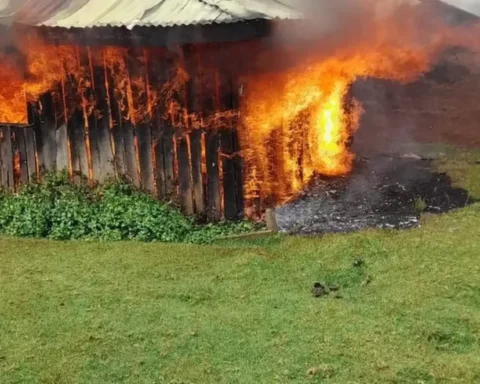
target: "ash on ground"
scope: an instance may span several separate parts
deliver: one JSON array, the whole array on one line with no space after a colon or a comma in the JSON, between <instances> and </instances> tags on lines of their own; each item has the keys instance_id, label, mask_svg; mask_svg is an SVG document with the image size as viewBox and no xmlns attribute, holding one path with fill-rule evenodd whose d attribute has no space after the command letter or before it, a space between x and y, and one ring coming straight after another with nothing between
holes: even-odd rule
<instances>
[{"instance_id":1,"label":"ash on ground","mask_svg":"<svg viewBox=\"0 0 480 384\"><path fill-rule=\"evenodd\" d=\"M444 213L454 209L463 207L474 202L466 190L453 187L451 180L446 174L433 171L432 161L413 157L394 157L380 156L373 159L358 158L351 175L339 178L315 177L308 187L299 197L276 210L277 223L282 232L302 234L314 234L357 231L369 228L396 229L404 229L418 226L421 213Z\"/></svg>"}]
</instances>

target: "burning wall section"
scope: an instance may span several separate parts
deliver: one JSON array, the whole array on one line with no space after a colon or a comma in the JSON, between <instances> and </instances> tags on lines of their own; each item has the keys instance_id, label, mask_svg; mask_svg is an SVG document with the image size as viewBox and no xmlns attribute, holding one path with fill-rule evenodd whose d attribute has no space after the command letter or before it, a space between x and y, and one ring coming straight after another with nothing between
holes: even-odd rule
<instances>
[{"instance_id":1,"label":"burning wall section","mask_svg":"<svg viewBox=\"0 0 480 384\"><path fill-rule=\"evenodd\" d=\"M92 182L101 181L110 175L124 176L138 186L164 199L177 199L187 213L205 214L212 218L254 216L267 206L281 204L296 196L316 175L341 176L351 171L354 157L348 143L358 127L362 109L360 103L351 97L350 89L355 80L371 77L409 84L426 72L445 47L464 39L466 31L455 31L432 22L427 23L408 5L379 16L363 8L362 21L367 27L355 31L355 40L350 33L339 33L286 43L282 41L262 40L242 43L190 45L171 49L136 46L108 47L47 44L32 34L18 38L16 59L1 70L3 88L0 97L0 116L8 123L24 123L26 115L21 113L27 99L34 129L3 126L0 147L3 186L12 187L39 175L42 168L55 169L67 168L72 178L81 173ZM11 62L12 54L7 52L3 55Z\"/></svg>"}]
</instances>

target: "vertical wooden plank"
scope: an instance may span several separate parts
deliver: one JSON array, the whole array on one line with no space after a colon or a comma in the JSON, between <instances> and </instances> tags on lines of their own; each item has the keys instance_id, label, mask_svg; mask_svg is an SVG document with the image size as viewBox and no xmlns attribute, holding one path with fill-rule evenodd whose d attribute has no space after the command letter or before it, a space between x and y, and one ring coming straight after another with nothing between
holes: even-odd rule
<instances>
[{"instance_id":1,"label":"vertical wooden plank","mask_svg":"<svg viewBox=\"0 0 480 384\"><path fill-rule=\"evenodd\" d=\"M136 186L140 186L137 167L136 165L134 127L132 123L132 117L134 113L131 101L131 89L127 63L127 54L124 48L104 48L103 53L105 74L108 86L108 101L110 106L111 116L111 130L113 137L114 157L115 169L118 177L123 177Z\"/></svg>"},{"instance_id":2,"label":"vertical wooden plank","mask_svg":"<svg viewBox=\"0 0 480 384\"><path fill-rule=\"evenodd\" d=\"M221 217L221 210L219 188L219 167L218 163L219 139L217 131L213 129L208 129L205 136L207 179L207 217L211 220L219 220Z\"/></svg>"},{"instance_id":3,"label":"vertical wooden plank","mask_svg":"<svg viewBox=\"0 0 480 384\"><path fill-rule=\"evenodd\" d=\"M222 160L224 203L224 215L226 220L234 220L238 218L239 214L237 206L236 180L234 159L233 134L232 130L225 129L220 132L220 136Z\"/></svg>"},{"instance_id":4,"label":"vertical wooden plank","mask_svg":"<svg viewBox=\"0 0 480 384\"><path fill-rule=\"evenodd\" d=\"M194 114L197 118L201 117L202 111L203 92L202 81L202 69L200 59L200 52L192 46L188 46L184 48L184 53L187 71L189 76L189 80L186 85L187 106L189 111ZM192 188L195 210L195 214L203 215L205 211L205 206L204 185L202 171L202 138L203 132L200 127L191 127L190 140L190 150L191 170Z\"/></svg>"},{"instance_id":5,"label":"vertical wooden plank","mask_svg":"<svg viewBox=\"0 0 480 384\"><path fill-rule=\"evenodd\" d=\"M150 100L150 90L149 77L147 72L148 58L146 49L131 48L129 52L128 60L134 111L135 115L135 131L137 140L136 155L140 172L140 183L143 189L155 194L155 187L153 170L152 151L152 143L151 122L153 110L152 100Z\"/></svg>"},{"instance_id":6,"label":"vertical wooden plank","mask_svg":"<svg viewBox=\"0 0 480 384\"><path fill-rule=\"evenodd\" d=\"M236 155L233 159L235 176L235 185L237 212L237 217L234 219L242 219L244 215L244 209L245 207L244 203L243 182L243 165L241 156L239 155L240 151L240 144L238 136L238 129L233 130L233 150Z\"/></svg>"},{"instance_id":7,"label":"vertical wooden plank","mask_svg":"<svg viewBox=\"0 0 480 384\"><path fill-rule=\"evenodd\" d=\"M181 206L186 215L191 215L194 213L193 204L192 193L190 161L189 156L189 136L187 135L180 137L178 134L177 139L177 150L178 166L179 188L179 198Z\"/></svg>"},{"instance_id":8,"label":"vertical wooden plank","mask_svg":"<svg viewBox=\"0 0 480 384\"><path fill-rule=\"evenodd\" d=\"M35 135L35 140L38 154L39 168L42 171L56 171L56 126L55 115L53 105L53 97L50 92L42 95L38 104L36 121L33 128Z\"/></svg>"},{"instance_id":9,"label":"vertical wooden plank","mask_svg":"<svg viewBox=\"0 0 480 384\"><path fill-rule=\"evenodd\" d=\"M25 137L25 128L21 127L15 127L11 129L13 134L12 136L15 142L14 146L18 152L18 164L14 164L14 166L18 166L19 169L14 170L18 173L18 180L15 181L25 184L29 181L29 175L27 153Z\"/></svg>"},{"instance_id":10,"label":"vertical wooden plank","mask_svg":"<svg viewBox=\"0 0 480 384\"><path fill-rule=\"evenodd\" d=\"M191 158L191 168L195 208L195 212L198 214L203 214L205 210L204 196L201 159L202 153L201 148L202 142L201 144L203 134L201 130L197 129L190 134Z\"/></svg>"},{"instance_id":11,"label":"vertical wooden plank","mask_svg":"<svg viewBox=\"0 0 480 384\"><path fill-rule=\"evenodd\" d=\"M74 176L79 177L84 176L88 176L89 168L86 149L86 144L85 140L86 134L85 128L86 124L86 117L83 110L83 105L82 98L78 91L79 89L79 79L70 74L66 74L65 93L65 102L67 113L67 136L69 144L71 164L71 170Z\"/></svg>"},{"instance_id":12,"label":"vertical wooden plank","mask_svg":"<svg viewBox=\"0 0 480 384\"><path fill-rule=\"evenodd\" d=\"M94 81L93 76L93 65L90 47L78 47L78 60L80 77L78 80L81 85L81 95L80 93L82 113L84 118L84 127L83 131L85 147L85 151L87 166L87 172L82 172L87 176L90 183L94 183L94 167L97 171L100 167L100 155L98 149L97 131L96 126L95 101L93 86Z\"/></svg>"},{"instance_id":13,"label":"vertical wooden plank","mask_svg":"<svg viewBox=\"0 0 480 384\"><path fill-rule=\"evenodd\" d=\"M36 178L36 169L37 169L35 152L34 131L30 128L24 128L25 147L26 153L27 172L28 180L26 181L33 182Z\"/></svg>"},{"instance_id":14,"label":"vertical wooden plank","mask_svg":"<svg viewBox=\"0 0 480 384\"><path fill-rule=\"evenodd\" d=\"M136 165L135 150L134 125L129 121L123 120L120 127L121 129L121 134L123 142L124 161L125 169L125 174L127 178L131 183L137 187L140 187L140 182L137 167Z\"/></svg>"},{"instance_id":15,"label":"vertical wooden plank","mask_svg":"<svg viewBox=\"0 0 480 384\"><path fill-rule=\"evenodd\" d=\"M47 170L56 171L56 143L55 136L56 124L54 115L53 102L53 97L51 93L47 93L41 97L42 109L43 122L41 126L42 131L43 143L43 154L44 168Z\"/></svg>"},{"instance_id":16,"label":"vertical wooden plank","mask_svg":"<svg viewBox=\"0 0 480 384\"><path fill-rule=\"evenodd\" d=\"M11 136L11 130L9 126L0 126L0 157L1 169L2 185L4 189L11 190L14 188L14 181L13 158Z\"/></svg>"},{"instance_id":17,"label":"vertical wooden plank","mask_svg":"<svg viewBox=\"0 0 480 384\"><path fill-rule=\"evenodd\" d=\"M165 192L166 198L171 199L175 198L176 190L176 185L174 165L175 161L175 153L173 135L174 135L174 131L169 125L165 125L163 131L162 137L163 145L164 162L165 172Z\"/></svg>"},{"instance_id":18,"label":"vertical wooden plank","mask_svg":"<svg viewBox=\"0 0 480 384\"><path fill-rule=\"evenodd\" d=\"M165 100L160 97L162 88L166 82L168 77L166 71L165 53L163 50L150 48L147 53L146 66L146 76L148 80L149 91L147 96L149 99L148 103L151 109L152 118L151 125L152 154L153 174L153 179L156 191L156 196L161 200L166 199L166 184L164 143L164 131L166 124L164 117L166 113L165 108Z\"/></svg>"},{"instance_id":19,"label":"vertical wooden plank","mask_svg":"<svg viewBox=\"0 0 480 384\"><path fill-rule=\"evenodd\" d=\"M104 69L108 86L107 93L110 109L110 117L111 119L110 126L114 150L113 153L113 163L117 177L122 177L126 175L127 171L125 161L125 154L123 138L123 131L122 127L123 121L119 102L116 97L115 80L114 82L113 71L119 68L114 66L112 67L107 67L104 55Z\"/></svg>"},{"instance_id":20,"label":"vertical wooden plank","mask_svg":"<svg viewBox=\"0 0 480 384\"><path fill-rule=\"evenodd\" d=\"M236 165L234 159L235 154L234 147L234 128L233 125L230 127L226 127L220 131L220 145L222 157L223 186L224 210L224 215L227 220L234 220L239 218L239 208L237 205L238 196L237 196L236 173ZM230 81L222 76L220 78L219 90L220 94L220 107L221 111L233 109L233 88Z\"/></svg>"},{"instance_id":21,"label":"vertical wooden plank","mask_svg":"<svg viewBox=\"0 0 480 384\"><path fill-rule=\"evenodd\" d=\"M67 138L67 114L65 102L65 81L63 78L60 83L55 88L52 94L54 105L54 111L56 122L56 131L55 135L56 149L56 169L59 171L70 170L70 165L69 161L70 157L69 152L69 146Z\"/></svg>"},{"instance_id":22,"label":"vertical wooden plank","mask_svg":"<svg viewBox=\"0 0 480 384\"><path fill-rule=\"evenodd\" d=\"M101 52L94 51L90 54L96 56L90 58L91 76L93 80L93 84L95 103L95 110L93 116L92 126L90 130L90 137L92 156L93 178L98 181L102 182L115 175L113 151L110 138L111 114L106 86L106 81Z\"/></svg>"}]
</instances>

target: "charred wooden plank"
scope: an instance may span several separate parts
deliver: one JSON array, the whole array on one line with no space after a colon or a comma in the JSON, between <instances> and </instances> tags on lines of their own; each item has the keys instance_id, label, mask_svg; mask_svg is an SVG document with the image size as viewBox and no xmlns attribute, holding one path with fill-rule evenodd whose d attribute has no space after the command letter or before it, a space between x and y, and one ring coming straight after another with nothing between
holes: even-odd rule
<instances>
[{"instance_id":1,"label":"charred wooden plank","mask_svg":"<svg viewBox=\"0 0 480 384\"><path fill-rule=\"evenodd\" d=\"M206 209L207 213L207 217L211 220L219 220L221 217L221 208L219 188L219 167L218 163L219 141L218 133L214 129L208 130L205 136L207 179L207 205Z\"/></svg>"},{"instance_id":2,"label":"charred wooden plank","mask_svg":"<svg viewBox=\"0 0 480 384\"><path fill-rule=\"evenodd\" d=\"M71 164L71 168L72 174L77 178L89 175L89 167L86 148L86 115L83 106L82 96L79 92L79 79L70 74L66 74L65 83L65 107L67 119L67 137L69 145Z\"/></svg>"},{"instance_id":3,"label":"charred wooden plank","mask_svg":"<svg viewBox=\"0 0 480 384\"><path fill-rule=\"evenodd\" d=\"M167 198L166 181L167 177L166 172L165 146L164 146L166 123L164 116L166 115L164 100L160 98L155 100L153 95L149 92L148 96L152 114L151 131L153 166L154 180L157 197L162 200ZM159 50L149 49L146 65L146 74L150 88L155 91L157 95L161 95L162 89L168 78L167 71L167 66L165 62L164 51Z\"/></svg>"},{"instance_id":4,"label":"charred wooden plank","mask_svg":"<svg viewBox=\"0 0 480 384\"><path fill-rule=\"evenodd\" d=\"M190 162L189 155L189 143L188 136L186 136L177 138L177 150L178 166L179 188L179 198L181 206L184 211L186 215L192 215L194 211L192 195L191 172Z\"/></svg>"},{"instance_id":5,"label":"charred wooden plank","mask_svg":"<svg viewBox=\"0 0 480 384\"><path fill-rule=\"evenodd\" d=\"M24 128L25 149L26 153L27 173L28 179L27 181L31 182L36 180L36 174L37 168L35 152L35 148L34 133L31 128Z\"/></svg>"},{"instance_id":6,"label":"charred wooden plank","mask_svg":"<svg viewBox=\"0 0 480 384\"><path fill-rule=\"evenodd\" d=\"M135 153L136 161L138 165L140 184L143 189L153 193L155 192L152 155L152 138L151 129L152 109L153 107L149 98L149 80L147 72L147 57L146 50L134 47L129 49L128 54L128 66L131 86L132 102L130 114L132 118L131 120L134 125L136 138Z\"/></svg>"},{"instance_id":7,"label":"charred wooden plank","mask_svg":"<svg viewBox=\"0 0 480 384\"><path fill-rule=\"evenodd\" d=\"M55 86L52 92L54 115L56 122L55 142L56 144L56 171L70 170L70 160L69 147L67 137L67 112L65 102L65 81L63 78L60 83Z\"/></svg>"},{"instance_id":8,"label":"charred wooden plank","mask_svg":"<svg viewBox=\"0 0 480 384\"><path fill-rule=\"evenodd\" d=\"M186 90L185 96L187 100L186 104L189 112L192 113L196 120L200 121L202 112L203 96L202 77L202 69L200 63L200 56L199 51L192 46L184 46L183 53L186 70L188 74L188 80L185 86ZM202 140L203 131L200 126L191 126L190 143L192 185L195 209L196 214L203 215L205 211L205 198L204 183L202 171ZM195 123L190 120L190 124L193 125Z\"/></svg>"},{"instance_id":9,"label":"charred wooden plank","mask_svg":"<svg viewBox=\"0 0 480 384\"><path fill-rule=\"evenodd\" d=\"M153 194L155 193L155 187L153 170L152 151L152 139L151 126L148 124L142 123L137 125L136 129L138 144L138 150L139 164L141 172L141 182L142 188L148 191Z\"/></svg>"},{"instance_id":10,"label":"charred wooden plank","mask_svg":"<svg viewBox=\"0 0 480 384\"><path fill-rule=\"evenodd\" d=\"M195 207L195 212L198 214L203 214L205 210L204 193L202 171L202 150L201 148L202 144L203 132L200 130L194 130L190 135L191 161L191 168L193 187L193 191Z\"/></svg>"},{"instance_id":11,"label":"charred wooden plank","mask_svg":"<svg viewBox=\"0 0 480 384\"><path fill-rule=\"evenodd\" d=\"M81 110L77 110L70 116L67 127L68 137L70 145L70 154L72 165L72 171L75 176L86 176L88 172L88 167L85 146L84 117Z\"/></svg>"},{"instance_id":12,"label":"charred wooden plank","mask_svg":"<svg viewBox=\"0 0 480 384\"><path fill-rule=\"evenodd\" d=\"M19 169L13 170L17 173L16 177L15 184L21 183L22 184L26 184L29 180L29 175L26 144L25 137L25 128L21 127L12 127L12 134L13 132L12 138L14 142L13 147L14 157L17 152L17 158L18 164L13 164Z\"/></svg>"},{"instance_id":13,"label":"charred wooden plank","mask_svg":"<svg viewBox=\"0 0 480 384\"><path fill-rule=\"evenodd\" d=\"M1 176L2 186L4 189L11 190L14 188L14 179L13 156L12 149L11 132L11 128L8 126L0 126L0 156Z\"/></svg>"},{"instance_id":14,"label":"charred wooden plank","mask_svg":"<svg viewBox=\"0 0 480 384\"><path fill-rule=\"evenodd\" d=\"M224 215L227 220L234 220L238 218L239 214L237 204L236 174L234 158L233 131L224 129L220 132L220 136L222 160L224 201Z\"/></svg>"},{"instance_id":15,"label":"charred wooden plank","mask_svg":"<svg viewBox=\"0 0 480 384\"><path fill-rule=\"evenodd\" d=\"M164 200L167 196L166 191L166 184L165 163L164 140L161 121L159 119L155 119L157 123L152 126L152 131L153 153L155 163L154 164L155 181L156 191L156 195L160 200Z\"/></svg>"},{"instance_id":16,"label":"charred wooden plank","mask_svg":"<svg viewBox=\"0 0 480 384\"><path fill-rule=\"evenodd\" d=\"M106 83L105 71L102 66L95 64L92 68L92 74L95 102L94 120L92 123L93 125L90 130L90 136L92 155L92 163L94 179L98 181L102 182L115 174L114 165L114 159L112 146L111 129L111 112L109 102L108 92L106 88ZM97 63L102 61L100 52L95 51L96 59Z\"/></svg>"},{"instance_id":17,"label":"charred wooden plank","mask_svg":"<svg viewBox=\"0 0 480 384\"><path fill-rule=\"evenodd\" d=\"M113 76L113 72L115 68L104 67L108 89L107 90L107 94L110 108L111 128L111 133L113 145L113 164L117 177L122 177L126 175L125 152L124 146L122 125L123 121L119 102L116 96L115 83Z\"/></svg>"},{"instance_id":18,"label":"charred wooden plank","mask_svg":"<svg viewBox=\"0 0 480 384\"><path fill-rule=\"evenodd\" d=\"M176 194L176 184L174 164L175 162L175 152L173 136L174 135L174 131L170 126L166 125L163 130L162 136L163 148L164 161L165 171L165 197L170 200L174 198Z\"/></svg>"},{"instance_id":19,"label":"charred wooden plank","mask_svg":"<svg viewBox=\"0 0 480 384\"><path fill-rule=\"evenodd\" d=\"M239 215L238 198L236 179L236 164L234 159L235 155L234 142L234 128L232 120L232 125L221 130L219 134L222 169L224 212L224 217L228 220L233 220L238 219ZM230 110L234 108L233 101L233 87L230 81L222 77L219 86L219 97L220 103L219 107L221 111Z\"/></svg>"},{"instance_id":20,"label":"charred wooden plank","mask_svg":"<svg viewBox=\"0 0 480 384\"><path fill-rule=\"evenodd\" d=\"M235 176L235 192L237 203L237 217L234 219L239 219L243 218L245 205L244 207L243 179L243 165L241 156L239 155L240 151L240 144L238 136L238 131L236 128L233 132L233 151L236 155L233 159L234 168Z\"/></svg>"},{"instance_id":21,"label":"charred wooden plank","mask_svg":"<svg viewBox=\"0 0 480 384\"><path fill-rule=\"evenodd\" d=\"M56 121L52 94L50 92L41 95L38 107L38 112L34 128L39 164L39 169L42 171L56 171L56 153L57 149L56 142Z\"/></svg>"},{"instance_id":22,"label":"charred wooden plank","mask_svg":"<svg viewBox=\"0 0 480 384\"><path fill-rule=\"evenodd\" d=\"M121 124L120 129L122 137L123 145L124 160L125 170L125 175L130 182L137 187L140 187L140 182L136 163L135 146L135 140L134 127L130 121L123 120Z\"/></svg>"}]
</instances>

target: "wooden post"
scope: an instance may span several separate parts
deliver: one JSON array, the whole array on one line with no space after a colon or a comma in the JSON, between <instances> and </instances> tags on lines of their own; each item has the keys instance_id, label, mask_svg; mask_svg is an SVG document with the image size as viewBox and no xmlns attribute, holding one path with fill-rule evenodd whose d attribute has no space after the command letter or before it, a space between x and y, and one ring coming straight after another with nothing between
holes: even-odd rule
<instances>
[{"instance_id":1,"label":"wooden post","mask_svg":"<svg viewBox=\"0 0 480 384\"><path fill-rule=\"evenodd\" d=\"M130 111L134 121L137 144L136 149L136 159L140 172L139 178L142 188L152 193L155 193L155 189L152 158L152 142L151 123L153 111L148 97L150 89L149 79L147 71L147 53L145 49L141 49L131 48L128 53L128 64L131 87L133 107L134 111Z\"/></svg>"},{"instance_id":2,"label":"wooden post","mask_svg":"<svg viewBox=\"0 0 480 384\"><path fill-rule=\"evenodd\" d=\"M189 79L186 85L187 106L189 111L194 114L197 120L200 120L202 114L202 107L204 94L201 80L202 72L201 64L198 50L191 46L186 46L184 49L185 64ZM196 214L203 215L205 211L205 205L204 184L202 170L202 143L203 129L199 126L192 126L189 139L190 147L192 190ZM195 122L199 125L200 121Z\"/></svg>"},{"instance_id":3,"label":"wooden post","mask_svg":"<svg viewBox=\"0 0 480 384\"><path fill-rule=\"evenodd\" d=\"M205 136L206 146L206 154L207 176L207 217L211 220L219 220L221 217L221 210L219 188L219 167L218 162L219 140L218 133L213 129L208 129Z\"/></svg>"},{"instance_id":4,"label":"wooden post","mask_svg":"<svg viewBox=\"0 0 480 384\"><path fill-rule=\"evenodd\" d=\"M2 185L4 189L11 190L14 188L14 179L13 158L11 136L11 130L9 126L0 126L0 170Z\"/></svg>"},{"instance_id":5,"label":"wooden post","mask_svg":"<svg viewBox=\"0 0 480 384\"><path fill-rule=\"evenodd\" d=\"M35 181L37 168L35 153L35 148L34 133L32 128L28 127L23 129L24 133L25 147L26 154L27 172L28 172L27 177L29 182Z\"/></svg>"},{"instance_id":6,"label":"wooden post","mask_svg":"<svg viewBox=\"0 0 480 384\"><path fill-rule=\"evenodd\" d=\"M53 95L49 92L40 96L40 100L37 109L37 115L34 127L35 139L39 164L38 164L40 171L56 171L56 125L55 114L53 104Z\"/></svg>"},{"instance_id":7,"label":"wooden post","mask_svg":"<svg viewBox=\"0 0 480 384\"><path fill-rule=\"evenodd\" d=\"M93 87L95 102L94 118L90 130L90 138L92 157L93 176L95 180L102 182L115 175L114 162L110 127L111 125L111 113L108 96L108 92L106 88L107 83L103 66L103 59L100 51L96 50L90 52L91 77L93 80Z\"/></svg>"},{"instance_id":8,"label":"wooden post","mask_svg":"<svg viewBox=\"0 0 480 384\"><path fill-rule=\"evenodd\" d=\"M189 155L189 143L188 136L181 137L178 133L177 135L177 154L178 166L179 188L179 197L182 208L187 215L191 215L194 213L193 206L192 194L191 177L191 171Z\"/></svg>"},{"instance_id":9,"label":"wooden post","mask_svg":"<svg viewBox=\"0 0 480 384\"><path fill-rule=\"evenodd\" d=\"M12 137L14 142L14 146L18 154L18 163L19 161L17 172L19 172L18 176L18 180L14 180L18 183L24 184L28 183L29 179L28 161L27 156L27 151L25 137L25 128L21 127L12 127Z\"/></svg>"},{"instance_id":10,"label":"wooden post","mask_svg":"<svg viewBox=\"0 0 480 384\"><path fill-rule=\"evenodd\" d=\"M118 66L108 67L104 57L105 53L102 52L104 68L103 69L105 73L107 86L108 86L107 95L109 102L111 123L110 121L110 126L113 144L113 164L117 177L122 177L126 175L127 171L125 161L125 147L123 137L123 131L122 127L123 123L122 115L120 109L119 103L116 97L116 93L120 91L115 89L114 72L118 70Z\"/></svg>"},{"instance_id":11,"label":"wooden post","mask_svg":"<svg viewBox=\"0 0 480 384\"><path fill-rule=\"evenodd\" d=\"M54 103L54 110L56 122L56 133L55 137L56 145L56 168L58 171L65 170L71 170L71 165L69 149L67 126L67 117L68 113L66 109L65 100L65 78L64 77L57 86L52 94Z\"/></svg>"}]
</instances>

